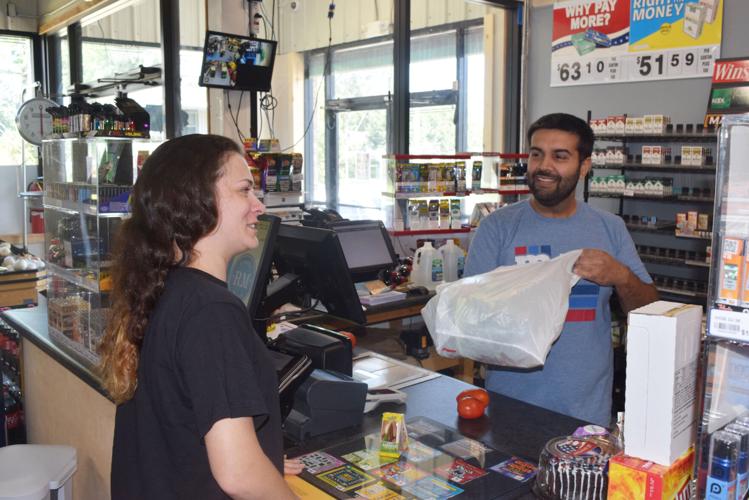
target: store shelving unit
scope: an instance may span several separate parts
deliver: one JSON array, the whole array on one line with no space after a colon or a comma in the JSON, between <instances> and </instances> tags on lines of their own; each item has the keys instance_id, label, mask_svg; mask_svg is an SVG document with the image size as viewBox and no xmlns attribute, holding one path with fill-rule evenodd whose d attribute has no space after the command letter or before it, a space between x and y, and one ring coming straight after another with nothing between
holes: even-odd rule
<instances>
[{"instance_id":1,"label":"store shelving unit","mask_svg":"<svg viewBox=\"0 0 749 500\"><path fill-rule=\"evenodd\" d=\"M388 170L387 190L382 193L387 226L393 236L421 236L471 232L470 228L462 227L464 200L473 195L496 195L498 203L504 201L516 201L519 196L530 194L525 184L524 170L510 167L526 159L528 155L483 152L449 155L404 155L398 154L385 156ZM460 220L456 220L454 209L450 218L443 211L437 216L438 222L427 214L428 227L414 223L414 214L409 213L409 200L450 200L452 210L453 200L460 200ZM418 167L424 167L417 176Z\"/></svg>"},{"instance_id":2,"label":"store shelving unit","mask_svg":"<svg viewBox=\"0 0 749 500\"><path fill-rule=\"evenodd\" d=\"M746 202L749 197L749 168L746 163L749 153L749 116L724 116L718 139L718 169L716 179L716 204L713 225L713 241L712 273L709 282L707 336L703 348L703 400L697 444L697 482L698 498L704 498L707 491L715 492L728 486L708 477L711 455L710 442L715 432L749 412L749 350L749 297L746 255L746 244L749 239L749 213ZM736 264L730 260L731 251L737 251ZM727 457L727 465L734 459Z\"/></svg>"},{"instance_id":3,"label":"store shelving unit","mask_svg":"<svg viewBox=\"0 0 749 500\"><path fill-rule=\"evenodd\" d=\"M618 200L618 208L613 209L628 222L627 226L636 242L678 249L685 249L702 253L706 252L707 238L695 235L678 234L675 221L677 212L695 211L712 213L713 197L687 194L682 194L680 189L674 187L672 195L660 196L626 193L590 192L587 178L584 187L584 197L586 202L593 198ZM674 147L673 159L660 164L644 164L640 161L632 161L640 155L635 149L650 142L675 145L696 144L707 145L714 144L717 138L714 132L705 130L698 132L669 132L661 134L596 134L596 143L614 143L630 150L625 163L608 163L604 165L594 165L592 171L598 174L605 171L625 173L630 177L641 179L660 174L668 174L666 178L680 178L684 182L690 183L694 182L710 184L716 173L716 167L708 161L706 165L682 165ZM641 254L641 258L652 274L675 277L677 282L699 283L700 288L706 287L709 265L697 259L670 259ZM661 283L656 283L663 297L696 303L705 304L706 294L685 289L681 290L674 286L666 286ZM640 218L644 216L641 211L658 216L656 224L632 224L627 221L635 214ZM710 193L715 191L711 188L707 188Z\"/></svg>"},{"instance_id":4,"label":"store shelving unit","mask_svg":"<svg viewBox=\"0 0 749 500\"><path fill-rule=\"evenodd\" d=\"M64 347L75 352L93 365L98 362L97 347L103 332L109 305L108 294L111 284L109 273L113 240L120 223L129 213L129 198L138 168L159 142L136 139L102 138L84 139L56 139L43 141L44 173L45 259L48 264L48 303L50 336Z\"/></svg>"}]
</instances>

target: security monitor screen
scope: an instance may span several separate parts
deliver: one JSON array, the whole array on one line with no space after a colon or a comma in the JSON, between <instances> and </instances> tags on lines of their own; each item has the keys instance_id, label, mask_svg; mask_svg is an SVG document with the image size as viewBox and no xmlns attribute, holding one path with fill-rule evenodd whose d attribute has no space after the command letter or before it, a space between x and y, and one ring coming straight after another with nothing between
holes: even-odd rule
<instances>
[{"instance_id":1,"label":"security monitor screen","mask_svg":"<svg viewBox=\"0 0 749 500\"><path fill-rule=\"evenodd\" d=\"M201 73L199 81L200 86L238 90L259 91L270 91L271 81L276 48L276 42L272 40L266 40L237 35L208 31L206 35Z\"/></svg>"}]
</instances>

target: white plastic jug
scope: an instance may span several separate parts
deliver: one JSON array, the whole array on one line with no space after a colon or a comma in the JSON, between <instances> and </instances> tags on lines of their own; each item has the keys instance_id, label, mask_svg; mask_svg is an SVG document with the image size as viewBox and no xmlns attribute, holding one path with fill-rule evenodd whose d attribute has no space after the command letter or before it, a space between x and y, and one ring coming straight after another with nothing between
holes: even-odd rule
<instances>
[{"instance_id":1,"label":"white plastic jug","mask_svg":"<svg viewBox=\"0 0 749 500\"><path fill-rule=\"evenodd\" d=\"M414 284L421 285L433 291L443 280L443 261L440 252L433 247L430 242L425 242L422 247L416 250L414 257L414 262L411 274L411 280Z\"/></svg>"},{"instance_id":2,"label":"white plastic jug","mask_svg":"<svg viewBox=\"0 0 749 500\"><path fill-rule=\"evenodd\" d=\"M439 248L439 251L443 260L444 276L444 282L451 282L462 278L463 274L465 258L465 253L462 248L456 245L452 239L448 239L445 245Z\"/></svg>"}]
</instances>

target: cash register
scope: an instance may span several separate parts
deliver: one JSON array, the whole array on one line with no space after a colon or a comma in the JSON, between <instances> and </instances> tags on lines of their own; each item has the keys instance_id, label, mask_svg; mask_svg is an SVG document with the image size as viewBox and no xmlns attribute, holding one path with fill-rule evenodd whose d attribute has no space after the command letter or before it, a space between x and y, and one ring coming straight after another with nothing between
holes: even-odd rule
<instances>
[{"instance_id":1,"label":"cash register","mask_svg":"<svg viewBox=\"0 0 749 500\"><path fill-rule=\"evenodd\" d=\"M286 433L299 440L338 429L361 425L367 394L367 385L351 378L352 362L352 346L349 338L332 331L308 325L285 332L271 341L266 337L267 322L274 320L273 314L282 304L291 303L297 305L302 313L320 312L360 324L366 322L338 237L334 231L327 229L281 224L278 217L265 214L260 216L257 225L258 247L233 257L227 270L228 288L247 304L250 320L255 330L271 351L279 377L279 394Z\"/></svg>"}]
</instances>

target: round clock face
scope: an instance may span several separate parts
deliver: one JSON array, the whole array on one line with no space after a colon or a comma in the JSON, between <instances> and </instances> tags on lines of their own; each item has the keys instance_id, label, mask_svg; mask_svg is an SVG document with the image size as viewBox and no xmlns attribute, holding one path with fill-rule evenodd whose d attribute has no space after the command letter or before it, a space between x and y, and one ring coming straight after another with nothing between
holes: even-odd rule
<instances>
[{"instance_id":1,"label":"round clock face","mask_svg":"<svg viewBox=\"0 0 749 500\"><path fill-rule=\"evenodd\" d=\"M20 107L17 113L16 120L17 127L22 138L35 145L41 145L43 138L52 132L52 116L45 109L51 107L56 107L57 103L45 98L37 97L24 102Z\"/></svg>"}]
</instances>

